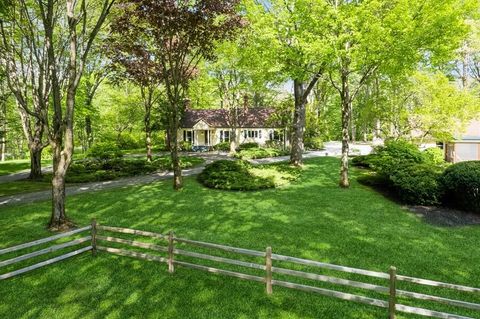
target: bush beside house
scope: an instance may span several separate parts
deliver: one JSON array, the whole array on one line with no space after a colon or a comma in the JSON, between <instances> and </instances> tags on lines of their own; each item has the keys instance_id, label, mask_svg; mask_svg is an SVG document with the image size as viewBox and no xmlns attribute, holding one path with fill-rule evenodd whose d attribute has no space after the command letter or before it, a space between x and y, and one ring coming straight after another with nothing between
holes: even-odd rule
<instances>
[{"instance_id":1,"label":"bush beside house","mask_svg":"<svg viewBox=\"0 0 480 319\"><path fill-rule=\"evenodd\" d=\"M455 164L447 168L439 180L442 188L444 192L443 201L445 205L454 207L480 214L480 161L468 161Z\"/></svg>"},{"instance_id":2,"label":"bush beside house","mask_svg":"<svg viewBox=\"0 0 480 319\"><path fill-rule=\"evenodd\" d=\"M414 205L437 205L441 204L471 212L480 213L480 161L474 161L458 163L450 166L444 161L442 150L435 148L428 149L422 152L414 145L404 141L391 141L380 147L376 148L371 155L355 157L352 161L352 165L359 167L371 169L372 173L365 174L359 177L358 181L364 185L391 190L403 202Z\"/></svg>"}]
</instances>

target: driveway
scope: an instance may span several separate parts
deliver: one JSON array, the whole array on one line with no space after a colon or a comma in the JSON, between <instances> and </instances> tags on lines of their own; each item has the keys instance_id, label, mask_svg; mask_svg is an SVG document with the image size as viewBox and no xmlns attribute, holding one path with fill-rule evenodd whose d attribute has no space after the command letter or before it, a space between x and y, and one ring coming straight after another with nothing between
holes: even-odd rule
<instances>
[{"instance_id":1,"label":"driveway","mask_svg":"<svg viewBox=\"0 0 480 319\"><path fill-rule=\"evenodd\" d=\"M173 177L173 172L166 171L164 172L158 172L153 174L123 178L111 181L95 182L68 186L66 189L67 196L102 190L148 184L154 182L169 179ZM28 193L18 194L10 196L0 197L0 207L16 204L22 204L51 199L51 190ZM233 159L225 153L215 153L193 153L188 155L197 156L205 159L205 163L194 168L181 171L183 176L192 176L200 174L205 166L214 161L222 159ZM304 154L304 158L312 158L326 156L336 156L341 154L341 143L332 143L326 143L326 149L321 151L309 151ZM283 162L287 161L291 158L288 156L251 160L251 164L263 164ZM4 182L25 179L28 175L28 171L4 176L0 176L0 182ZM362 153L368 151L368 147L362 148ZM51 168L46 168L46 172L51 171Z\"/></svg>"}]
</instances>

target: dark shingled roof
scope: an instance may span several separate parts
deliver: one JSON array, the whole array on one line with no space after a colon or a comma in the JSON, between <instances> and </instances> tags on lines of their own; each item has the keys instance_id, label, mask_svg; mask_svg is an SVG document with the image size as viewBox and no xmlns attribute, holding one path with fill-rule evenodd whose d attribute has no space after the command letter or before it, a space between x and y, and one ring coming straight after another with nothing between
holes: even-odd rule
<instances>
[{"instance_id":1,"label":"dark shingled roof","mask_svg":"<svg viewBox=\"0 0 480 319\"><path fill-rule=\"evenodd\" d=\"M182 119L181 124L181 128L191 128L200 121L202 120L208 124L211 128L227 128L231 127L230 114L229 110L223 109L187 109ZM240 128L253 128L276 127L278 126L270 121L270 117L274 113L275 109L259 108L250 108L246 109L238 109L238 123Z\"/></svg>"}]
</instances>

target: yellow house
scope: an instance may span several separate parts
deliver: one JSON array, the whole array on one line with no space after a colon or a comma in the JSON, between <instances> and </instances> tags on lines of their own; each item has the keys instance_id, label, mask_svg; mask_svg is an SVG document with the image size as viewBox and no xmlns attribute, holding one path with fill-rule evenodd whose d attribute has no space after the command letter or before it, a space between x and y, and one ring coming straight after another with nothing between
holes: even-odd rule
<instances>
[{"instance_id":1,"label":"yellow house","mask_svg":"<svg viewBox=\"0 0 480 319\"><path fill-rule=\"evenodd\" d=\"M268 141L277 141L282 142L286 139L285 130L277 125L272 121L273 109L261 108L245 108L237 111L235 119L232 118L232 112L225 109L187 109L182 119L181 128L178 133L178 140L191 143L194 149L200 149L209 148L223 142L230 142L234 132L236 132L237 140L239 144L254 142L264 146Z\"/></svg>"}]
</instances>

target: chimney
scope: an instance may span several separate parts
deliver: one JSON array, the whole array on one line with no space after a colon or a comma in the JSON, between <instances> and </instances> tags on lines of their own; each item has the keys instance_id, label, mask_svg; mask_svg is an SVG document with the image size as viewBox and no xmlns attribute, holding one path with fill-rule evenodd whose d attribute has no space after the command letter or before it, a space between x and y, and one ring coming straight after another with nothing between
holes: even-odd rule
<instances>
[{"instance_id":1,"label":"chimney","mask_svg":"<svg viewBox=\"0 0 480 319\"><path fill-rule=\"evenodd\" d=\"M243 98L244 99L243 103L244 111L247 111L249 107L249 98L247 94L245 94Z\"/></svg>"},{"instance_id":2,"label":"chimney","mask_svg":"<svg viewBox=\"0 0 480 319\"><path fill-rule=\"evenodd\" d=\"M187 99L184 100L184 103L185 109L190 109L191 107L191 100L187 98Z\"/></svg>"}]
</instances>

